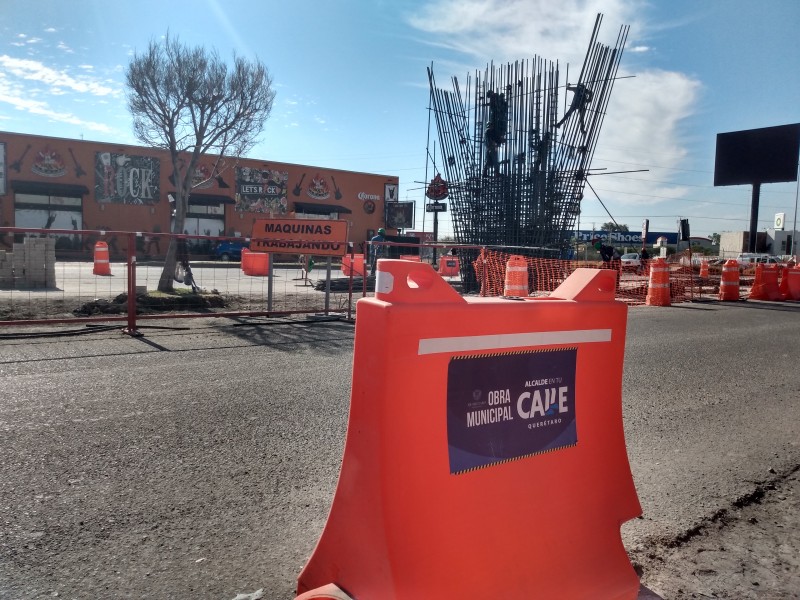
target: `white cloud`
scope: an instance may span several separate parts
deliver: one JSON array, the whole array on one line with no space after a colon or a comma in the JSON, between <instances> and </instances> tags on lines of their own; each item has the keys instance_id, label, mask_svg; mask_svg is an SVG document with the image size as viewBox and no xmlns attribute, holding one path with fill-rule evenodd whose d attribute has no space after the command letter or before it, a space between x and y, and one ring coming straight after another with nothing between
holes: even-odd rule
<instances>
[{"instance_id":1,"label":"white cloud","mask_svg":"<svg viewBox=\"0 0 800 600\"><path fill-rule=\"evenodd\" d=\"M62 71L58 71L49 67L38 61L14 58L7 55L0 55L0 71L8 75L28 81L36 81L47 85L53 88L65 88L80 93L84 93L96 96L115 96L120 95L121 91L85 76L79 77L74 77Z\"/></svg>"},{"instance_id":2,"label":"white cloud","mask_svg":"<svg viewBox=\"0 0 800 600\"><path fill-rule=\"evenodd\" d=\"M636 73L636 78L621 80L615 83L599 140L593 167L607 167L608 171L630 170L646 168L648 172L617 177L611 176L596 179L597 184L609 192L618 192L614 199L620 204L654 204L668 198L682 198L686 193L686 188L654 183L652 181L670 181L671 170L679 167L687 157L687 151L681 136L681 123L692 114L700 88L700 83L681 73L654 70Z\"/></svg>"},{"instance_id":3,"label":"white cloud","mask_svg":"<svg viewBox=\"0 0 800 600\"><path fill-rule=\"evenodd\" d=\"M56 110L52 104L57 102L59 107L64 107L67 96L79 101L85 98L96 104L104 98L120 96L120 92L116 88L102 83L88 76L74 77L65 72L56 70L46 66L38 61L14 58L6 55L0 55L0 105L6 105L16 110L62 123L76 125L82 128L103 133L112 133L112 128L107 125L83 118L62 108Z\"/></svg>"},{"instance_id":4,"label":"white cloud","mask_svg":"<svg viewBox=\"0 0 800 600\"><path fill-rule=\"evenodd\" d=\"M409 18L409 24L421 31L430 34L437 45L456 51L479 61L508 62L537 55L547 59L581 63L598 13L603 13L606 36L611 25L613 36L620 24L635 25L637 8L643 4L636 0L561 0L557 3L550 0L435 0L422 8L419 14Z\"/></svg>"},{"instance_id":5,"label":"white cloud","mask_svg":"<svg viewBox=\"0 0 800 600\"><path fill-rule=\"evenodd\" d=\"M440 85L446 84L448 76L471 73L492 61L495 65L539 56L547 60L558 61L564 78L564 63L570 64L570 73L582 64L598 12L604 15L598 39L602 44L615 45L620 26L631 25L618 76L636 76L615 82L592 166L614 171L650 168L650 172L626 175L593 178L591 183L605 201L610 195L618 205L655 203L685 197L688 188L670 184L674 170L687 158L687 152L681 131L683 121L694 112L701 86L700 82L685 74L661 70L627 71L626 55L643 57L652 48L636 40L646 40L653 29L642 19L645 3L638 0L436 0L432 0L407 21L424 34L427 42L455 53L450 61L438 63L434 70ZM591 190L586 189L586 198L593 197Z\"/></svg>"},{"instance_id":6,"label":"white cloud","mask_svg":"<svg viewBox=\"0 0 800 600\"><path fill-rule=\"evenodd\" d=\"M81 119L72 113L56 111L52 109L44 102L28 98L23 98L5 93L0 87L0 103L4 103L9 105L18 110L24 111L30 114L41 116L60 122L76 125L95 131L106 133L111 133L111 128L104 124Z\"/></svg>"}]
</instances>

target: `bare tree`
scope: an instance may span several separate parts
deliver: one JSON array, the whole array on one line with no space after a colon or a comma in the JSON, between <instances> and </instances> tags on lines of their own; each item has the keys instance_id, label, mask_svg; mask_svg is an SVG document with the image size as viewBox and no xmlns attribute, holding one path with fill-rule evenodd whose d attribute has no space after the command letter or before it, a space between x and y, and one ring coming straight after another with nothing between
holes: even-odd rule
<instances>
[{"instance_id":1,"label":"bare tree","mask_svg":"<svg viewBox=\"0 0 800 600\"><path fill-rule=\"evenodd\" d=\"M162 41L151 41L146 51L135 54L126 72L127 96L136 138L145 145L166 150L170 153L176 194L173 233L183 233L191 188L203 182L194 181L195 170L201 157L207 154L215 155L214 166L209 177L216 178L226 165L224 156L240 158L254 146L272 109L275 94L269 72L260 60L250 62L234 54L232 68L221 60L215 50L208 51L203 47L190 48L168 33ZM169 246L158 286L159 291L172 291L175 270L177 245L173 237Z\"/></svg>"}]
</instances>

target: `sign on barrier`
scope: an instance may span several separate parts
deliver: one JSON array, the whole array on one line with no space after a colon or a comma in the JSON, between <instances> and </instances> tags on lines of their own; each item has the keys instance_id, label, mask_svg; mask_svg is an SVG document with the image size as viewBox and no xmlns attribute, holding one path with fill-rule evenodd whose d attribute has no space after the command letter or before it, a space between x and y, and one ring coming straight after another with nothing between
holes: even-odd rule
<instances>
[{"instance_id":1,"label":"sign on barrier","mask_svg":"<svg viewBox=\"0 0 800 600\"><path fill-rule=\"evenodd\" d=\"M449 364L447 392L448 440L451 473L461 473L480 467L574 445L577 440L574 397L577 348L480 356L454 357Z\"/></svg>"},{"instance_id":2,"label":"sign on barrier","mask_svg":"<svg viewBox=\"0 0 800 600\"><path fill-rule=\"evenodd\" d=\"M348 222L343 220L281 219L259 219L254 222L251 238L250 249L254 251L290 254L307 254L315 256L344 256L348 249Z\"/></svg>"},{"instance_id":3,"label":"sign on barrier","mask_svg":"<svg viewBox=\"0 0 800 600\"><path fill-rule=\"evenodd\" d=\"M340 476L328 520L314 552L299 577L297 591L303 599L319 597L324 589L345 590L349 597L377 600L492 598L514 599L637 598L639 582L621 541L619 525L641 513L628 462L622 420L622 378L627 312L626 304L615 301L615 272L579 268L547 298L463 298L427 264L400 260L380 260L378 266L375 297L358 300L350 415Z\"/></svg>"}]
</instances>

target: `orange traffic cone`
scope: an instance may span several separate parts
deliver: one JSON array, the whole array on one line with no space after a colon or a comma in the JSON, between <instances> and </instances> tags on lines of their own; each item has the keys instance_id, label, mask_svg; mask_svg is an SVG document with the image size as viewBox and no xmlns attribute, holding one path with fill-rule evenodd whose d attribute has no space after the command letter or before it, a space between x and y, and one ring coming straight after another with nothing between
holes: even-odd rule
<instances>
[{"instance_id":1,"label":"orange traffic cone","mask_svg":"<svg viewBox=\"0 0 800 600\"><path fill-rule=\"evenodd\" d=\"M99 241L95 243L94 252L94 263L93 274L98 275L109 276L111 275L110 264L110 257L107 242Z\"/></svg>"},{"instance_id":2,"label":"orange traffic cone","mask_svg":"<svg viewBox=\"0 0 800 600\"><path fill-rule=\"evenodd\" d=\"M723 265L719 292L719 301L738 301L740 292L740 279L739 266L737 260L729 260Z\"/></svg>"},{"instance_id":3,"label":"orange traffic cone","mask_svg":"<svg viewBox=\"0 0 800 600\"><path fill-rule=\"evenodd\" d=\"M646 305L651 306L671 306L669 266L663 258L658 258L650 265L650 274L646 301Z\"/></svg>"},{"instance_id":4,"label":"orange traffic cone","mask_svg":"<svg viewBox=\"0 0 800 600\"><path fill-rule=\"evenodd\" d=\"M519 255L512 255L507 263L506 268L504 291L504 296L515 297L528 297L528 270L527 263L524 257Z\"/></svg>"},{"instance_id":5,"label":"orange traffic cone","mask_svg":"<svg viewBox=\"0 0 800 600\"><path fill-rule=\"evenodd\" d=\"M700 262L700 268L699 277L704 280L707 280L709 277L709 268L708 261L704 260Z\"/></svg>"}]
</instances>

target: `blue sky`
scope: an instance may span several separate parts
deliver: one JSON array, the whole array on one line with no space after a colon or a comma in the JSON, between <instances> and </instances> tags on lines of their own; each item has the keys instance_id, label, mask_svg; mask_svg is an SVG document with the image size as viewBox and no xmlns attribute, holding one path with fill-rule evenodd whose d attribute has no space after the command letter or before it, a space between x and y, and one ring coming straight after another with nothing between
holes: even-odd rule
<instances>
[{"instance_id":1,"label":"blue sky","mask_svg":"<svg viewBox=\"0 0 800 600\"><path fill-rule=\"evenodd\" d=\"M713 188L714 152L717 133L800 122L800 3L796 0L559 0L295 0L291 2L222 0L109 2L86 1L0 0L0 130L136 144L125 102L124 71L133 54L169 31L186 43L215 48L223 58L237 54L259 58L269 67L277 94L273 112L251 156L269 160L399 176L401 182L400 199L417 201L417 230L433 228L422 209L428 139L428 96L426 68L432 64L440 84L455 74L461 80L490 62L503 63L538 56L579 68L597 12L605 15L599 40L613 45L621 25L632 26L619 74L635 76L617 81L592 166L613 171L644 169L648 172L593 177L592 185L617 222L639 230L643 218L650 218L651 230L674 231L677 218L689 218L693 235L749 229L750 186ZM770 227L776 212L785 212L790 228L795 218L797 186L793 183L762 185L759 230ZM590 229L611 219L589 189L582 205L581 229ZM440 231L448 232L448 213L440 217Z\"/></svg>"}]
</instances>

